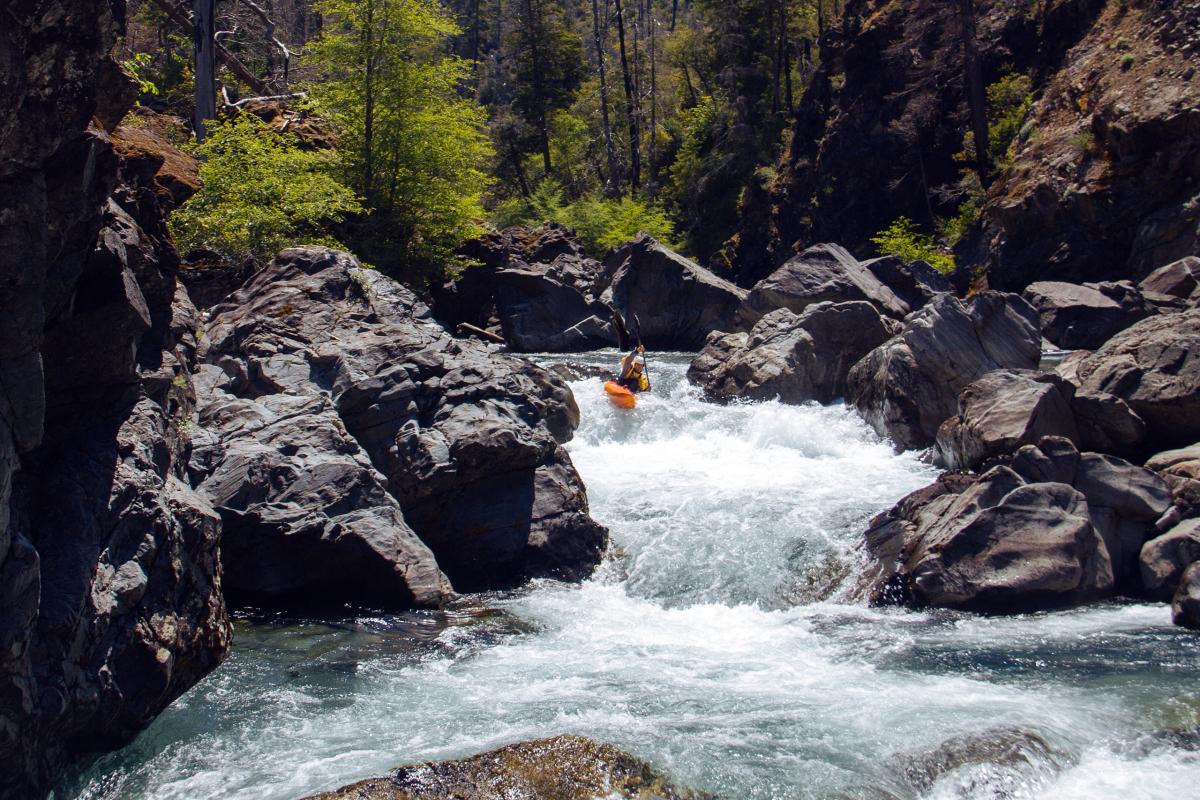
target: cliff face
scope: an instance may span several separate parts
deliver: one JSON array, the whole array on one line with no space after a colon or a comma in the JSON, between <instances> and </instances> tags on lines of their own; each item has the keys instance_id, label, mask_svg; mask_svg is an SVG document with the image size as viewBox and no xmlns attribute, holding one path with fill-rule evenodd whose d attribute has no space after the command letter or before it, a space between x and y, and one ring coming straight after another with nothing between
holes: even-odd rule
<instances>
[{"instance_id":1,"label":"cliff face","mask_svg":"<svg viewBox=\"0 0 1200 800\"><path fill-rule=\"evenodd\" d=\"M960 243L959 263L986 267L993 286L1018 289L1034 279L1094 280L1138 276L1196 248L1197 87L1193 68L1200 3L1151 0L1105 3L1100 0L1047 0L1034 4L992 0L976 0L977 39L986 86L1014 73L1030 78L1032 103L1014 147L983 202L978 226ZM968 127L959 0L848 0L841 26L821 43L824 60L797 113L791 145L771 186L743 198L743 228L726 251L744 286L761 278L802 246L825 241L841 242L861 257L873 253L869 238L903 214L931 230L936 219L953 216L964 197L958 185L963 163L955 159Z\"/></svg>"},{"instance_id":2,"label":"cliff face","mask_svg":"<svg viewBox=\"0 0 1200 800\"><path fill-rule=\"evenodd\" d=\"M219 587L219 517L183 481L186 419L194 401L190 375L195 349L190 303L176 285L177 255L165 235L153 164L118 158L108 135L133 101L130 85L107 55L124 15L120 2L8 2L0 14L0 203L0 610L0 798L43 795L67 756L122 743L221 660L228 648L230 629Z\"/></svg>"}]
</instances>

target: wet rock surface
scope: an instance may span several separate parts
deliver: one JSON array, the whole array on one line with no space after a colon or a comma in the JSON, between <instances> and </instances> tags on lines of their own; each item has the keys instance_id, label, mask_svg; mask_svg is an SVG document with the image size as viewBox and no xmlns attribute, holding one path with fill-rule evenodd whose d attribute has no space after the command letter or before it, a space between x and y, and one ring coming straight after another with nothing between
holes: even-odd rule
<instances>
[{"instance_id":1,"label":"wet rock surface","mask_svg":"<svg viewBox=\"0 0 1200 800\"><path fill-rule=\"evenodd\" d=\"M756 323L749 333L712 333L688 370L689 379L703 388L714 399L743 398L761 400L777 397L784 402L795 403L810 401L828 403L845 394L847 374L856 362L892 335L892 327L870 303L860 302L835 303L827 302L809 306L798 316L784 307L771 312Z\"/></svg>"},{"instance_id":2,"label":"wet rock surface","mask_svg":"<svg viewBox=\"0 0 1200 800\"><path fill-rule=\"evenodd\" d=\"M370 779L330 792L312 796L309 800L418 800L490 800L501 797L516 800L588 800L599 797L627 800L701 800L710 796L672 786L667 778L646 763L612 746L576 736L559 736L555 738L522 742L456 761L434 762L399 769L387 777Z\"/></svg>"},{"instance_id":3,"label":"wet rock surface","mask_svg":"<svg viewBox=\"0 0 1200 800\"><path fill-rule=\"evenodd\" d=\"M903 332L866 355L848 373L846 398L878 433L890 437L900 450L933 445L940 425L957 411L959 393L971 382L998 368L1031 369L1037 365L1041 352L1036 313L1023 299L1011 294L983 293L964 302L951 295L941 295L906 320Z\"/></svg>"},{"instance_id":4,"label":"wet rock surface","mask_svg":"<svg viewBox=\"0 0 1200 800\"><path fill-rule=\"evenodd\" d=\"M607 531L589 518L583 486L562 446L578 422L578 411L567 385L548 371L477 342L452 339L411 292L378 273L361 268L351 255L322 248L296 248L285 252L211 315L203 357L227 376L220 393L201 399L201 416L220 414L210 404L234 398L284 410L301 400L325 403L299 436L326 437L345 434L320 446L341 452L341 466L364 491L353 496L370 508L382 503L373 474L360 472L357 447L362 449L403 511L404 520L430 549L457 591L468 591L516 585L531 577L583 578L591 572L607 542ZM303 445L267 425L251 436L255 443L280 452L285 463L296 459ZM432 574L414 550L396 568L428 579ZM245 535L273 535L268 521L241 515ZM391 535L409 541L398 526ZM218 495L237 499L237 492L220 491ZM223 513L240 511L235 506L222 506Z\"/></svg>"}]
</instances>

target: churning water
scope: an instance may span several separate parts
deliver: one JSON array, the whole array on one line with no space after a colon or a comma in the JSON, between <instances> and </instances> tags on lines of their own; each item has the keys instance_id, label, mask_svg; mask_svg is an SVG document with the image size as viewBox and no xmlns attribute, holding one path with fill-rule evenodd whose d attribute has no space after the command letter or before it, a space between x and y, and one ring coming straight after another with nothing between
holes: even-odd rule
<instances>
[{"instance_id":1,"label":"churning water","mask_svg":"<svg viewBox=\"0 0 1200 800\"><path fill-rule=\"evenodd\" d=\"M1200 637L1171 627L1165 605L1113 605L1007 618L870 609L848 601L838 587L854 570L854 544L869 517L936 474L909 455L897 456L844 407L707 404L683 378L686 359L651 358L655 392L630 413L609 406L595 378L573 384L584 419L569 449L588 487L594 516L612 529L613 555L593 579L579 586L545 582L456 611L318 621L271 619L238 622L234 651L227 662L157 719L134 743L67 776L57 798L293 798L383 772L401 763L463 756L519 740L573 732L613 742L669 773L677 782L728 798L972 798L1130 799L1192 797L1200 784L1200 740L1181 732L1200 727ZM592 364L612 364L615 354L587 355Z\"/></svg>"}]
</instances>

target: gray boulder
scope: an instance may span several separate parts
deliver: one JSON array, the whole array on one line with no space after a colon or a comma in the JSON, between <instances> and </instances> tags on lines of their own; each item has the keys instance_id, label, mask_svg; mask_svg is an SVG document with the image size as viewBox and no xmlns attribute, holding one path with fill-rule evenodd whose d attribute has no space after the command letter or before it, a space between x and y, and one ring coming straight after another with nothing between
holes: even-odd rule
<instances>
[{"instance_id":1,"label":"gray boulder","mask_svg":"<svg viewBox=\"0 0 1200 800\"><path fill-rule=\"evenodd\" d=\"M1181 301L1194 306L1200 299L1200 257L1189 256L1156 269L1138 284L1140 290L1150 298L1168 301Z\"/></svg>"},{"instance_id":2,"label":"gray boulder","mask_svg":"<svg viewBox=\"0 0 1200 800\"><path fill-rule=\"evenodd\" d=\"M1130 309L1093 287L1055 281L1041 281L1029 285L1022 294L1038 311L1043 335L1057 346L1068 350L1097 348L1118 332L1128 327L1145 316Z\"/></svg>"},{"instance_id":3,"label":"gray boulder","mask_svg":"<svg viewBox=\"0 0 1200 800\"><path fill-rule=\"evenodd\" d=\"M965 386L959 398L959 413L941 424L937 434L936 459L949 470L970 470L986 460L1011 452L1023 445L1036 443L1044 436L1057 434L1078 442L1079 436L1071 406L1074 389L1067 381L1055 375L1028 370L996 370Z\"/></svg>"},{"instance_id":4,"label":"gray boulder","mask_svg":"<svg viewBox=\"0 0 1200 800\"><path fill-rule=\"evenodd\" d=\"M869 269L843 248L834 244L821 244L810 248L789 260L753 287L739 312L739 319L745 327L751 325L776 308L785 308L798 314L811 305L823 302L867 301L873 303L882 313L900 319L912 310L909 304L903 301Z\"/></svg>"},{"instance_id":5,"label":"gray boulder","mask_svg":"<svg viewBox=\"0 0 1200 800\"><path fill-rule=\"evenodd\" d=\"M1079 384L1086 391L1107 393L1123 399L1146 423L1148 435L1153 443L1168 446L1193 442L1200 437L1200 308L1182 313L1161 315L1144 320L1116 335L1097 351L1079 362L1075 369Z\"/></svg>"},{"instance_id":6,"label":"gray boulder","mask_svg":"<svg viewBox=\"0 0 1200 800\"><path fill-rule=\"evenodd\" d=\"M663 246L648 234L641 234L635 241L617 248L609 255L604 264L606 288L600 297L601 302L620 311L632 327L636 318L640 320L642 337L646 346L658 349L700 350L711 331L732 329L735 313L747 295L744 290Z\"/></svg>"},{"instance_id":7,"label":"gray boulder","mask_svg":"<svg viewBox=\"0 0 1200 800\"><path fill-rule=\"evenodd\" d=\"M1193 564L1186 569L1182 576L1172 602L1172 617L1174 624L1194 629L1200 629L1200 562Z\"/></svg>"},{"instance_id":8,"label":"gray boulder","mask_svg":"<svg viewBox=\"0 0 1200 800\"><path fill-rule=\"evenodd\" d=\"M948 278L925 261L906 262L895 256L886 256L862 262L867 269L913 311L922 307L939 294L952 291L953 287Z\"/></svg>"},{"instance_id":9,"label":"gray boulder","mask_svg":"<svg viewBox=\"0 0 1200 800\"><path fill-rule=\"evenodd\" d=\"M846 398L879 434L890 437L899 450L933 445L940 425L957 411L959 394L966 386L987 373L999 369L1031 369L1037 366L1041 353L1036 314L1031 306L1017 295L986 292L964 301L950 295L939 295L924 308L909 317L901 334L876 348L855 365L848 374Z\"/></svg>"},{"instance_id":10,"label":"gray boulder","mask_svg":"<svg viewBox=\"0 0 1200 800\"><path fill-rule=\"evenodd\" d=\"M526 266L497 270L493 276L495 308L504 338L512 348L520 352L576 352L618 345L618 337L609 320L609 311L603 304L592 300L553 271Z\"/></svg>"},{"instance_id":11,"label":"gray boulder","mask_svg":"<svg viewBox=\"0 0 1200 800\"><path fill-rule=\"evenodd\" d=\"M1164 534L1145 543L1140 552L1140 570L1144 590L1147 595L1158 600L1169 601L1175 593L1185 570L1194 563L1200 561L1200 520L1193 519L1183 522Z\"/></svg>"},{"instance_id":12,"label":"gray boulder","mask_svg":"<svg viewBox=\"0 0 1200 800\"><path fill-rule=\"evenodd\" d=\"M747 333L711 333L705 346L689 367L688 378L704 388L709 397L724 399L738 397L762 400L778 396L783 402L798 403L809 401L828 403L845 394L846 378L852 365L892 335L891 327L871 304L859 301L836 304L826 302L809 306L798 316L782 308L767 314Z\"/></svg>"},{"instance_id":13,"label":"gray boulder","mask_svg":"<svg viewBox=\"0 0 1200 800\"><path fill-rule=\"evenodd\" d=\"M262 405L269 394L328 401L329 411L386 480L388 493L400 504L405 522L432 551L458 592L514 585L537 576L577 579L591 573L608 541L606 531L589 517L582 484L562 446L578 423L578 411L567 385L546 370L477 342L451 339L407 289L372 270L362 269L351 255L323 248L297 248L285 251L228 302L215 308L207 333L204 357L227 375L226 394ZM340 444L320 419L310 423L323 443L346 450L339 467L370 509L386 503L350 458L349 439ZM279 440L285 456L296 445ZM396 567L407 572L417 562L405 561ZM258 534L277 535L264 524ZM401 528L388 534L404 538Z\"/></svg>"}]
</instances>

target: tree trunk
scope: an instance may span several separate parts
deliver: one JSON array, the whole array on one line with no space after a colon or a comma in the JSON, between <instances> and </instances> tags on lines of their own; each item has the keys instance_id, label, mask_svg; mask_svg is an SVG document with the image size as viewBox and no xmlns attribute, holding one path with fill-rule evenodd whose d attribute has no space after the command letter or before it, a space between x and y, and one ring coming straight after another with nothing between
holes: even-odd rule
<instances>
[{"instance_id":1,"label":"tree trunk","mask_svg":"<svg viewBox=\"0 0 1200 800\"><path fill-rule=\"evenodd\" d=\"M602 33L599 6L599 0L592 0L593 24L593 37L597 60L600 95L602 129L609 172L607 181L609 190L621 196L621 177L619 173L609 114L609 102L607 78L605 63L605 37ZM607 0L605 4L605 26L603 30L607 32Z\"/></svg>"},{"instance_id":2,"label":"tree trunk","mask_svg":"<svg viewBox=\"0 0 1200 800\"><path fill-rule=\"evenodd\" d=\"M614 0L617 17L619 46L626 102L627 119L629 131L630 163L630 185L635 190L639 188L641 180L640 145L634 86L631 76L625 43L624 14L621 0Z\"/></svg>"},{"instance_id":3,"label":"tree trunk","mask_svg":"<svg viewBox=\"0 0 1200 800\"><path fill-rule=\"evenodd\" d=\"M990 184L989 135L986 104L986 97L976 39L975 13L973 0L960 0L965 74L965 81L975 143L976 168L982 187L986 190Z\"/></svg>"},{"instance_id":4,"label":"tree trunk","mask_svg":"<svg viewBox=\"0 0 1200 800\"><path fill-rule=\"evenodd\" d=\"M195 105L194 128L197 142L202 142L206 134L206 123L216 118L215 53L215 0L193 0L193 41L194 63Z\"/></svg>"},{"instance_id":5,"label":"tree trunk","mask_svg":"<svg viewBox=\"0 0 1200 800\"><path fill-rule=\"evenodd\" d=\"M652 189L652 194L657 194L657 173L658 169L657 146L657 81L656 58L656 19L654 15L652 0L646 0L649 31L650 87L650 124L648 144L649 154L649 166L648 175Z\"/></svg>"}]
</instances>

